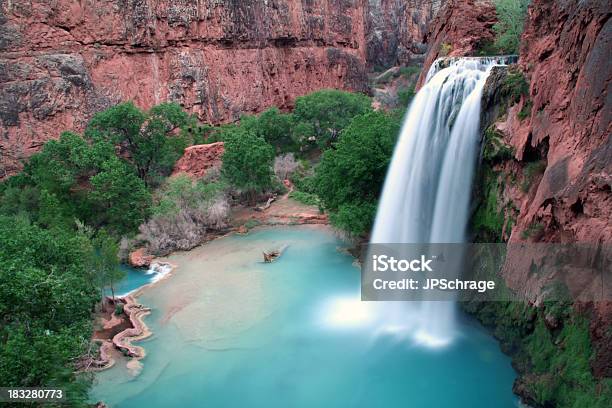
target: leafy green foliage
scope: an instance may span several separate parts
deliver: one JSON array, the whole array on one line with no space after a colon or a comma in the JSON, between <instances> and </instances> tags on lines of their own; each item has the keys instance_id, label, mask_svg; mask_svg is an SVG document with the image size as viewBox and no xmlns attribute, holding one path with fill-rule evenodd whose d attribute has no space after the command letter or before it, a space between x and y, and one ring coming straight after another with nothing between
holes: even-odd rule
<instances>
[{"instance_id":1,"label":"leafy green foliage","mask_svg":"<svg viewBox=\"0 0 612 408\"><path fill-rule=\"evenodd\" d=\"M270 145L274 146L277 152L286 152L295 151L297 147L292 136L293 118L291 114L283 114L275 107L267 110L257 116L243 116L240 121L241 128L265 139Z\"/></svg>"},{"instance_id":2,"label":"leafy green foliage","mask_svg":"<svg viewBox=\"0 0 612 408\"><path fill-rule=\"evenodd\" d=\"M531 112L533 107L533 103L531 100L527 100L517 115L520 120L523 120L527 118L531 115Z\"/></svg>"},{"instance_id":3,"label":"leafy green foliage","mask_svg":"<svg viewBox=\"0 0 612 408\"><path fill-rule=\"evenodd\" d=\"M354 235L366 233L374 219L376 205L384 180L399 130L399 121L382 112L371 112L355 118L343 132L339 140L332 149L325 151L317 169L314 183L317 195L321 198L325 208L330 211L332 223Z\"/></svg>"},{"instance_id":4,"label":"leafy green foliage","mask_svg":"<svg viewBox=\"0 0 612 408\"><path fill-rule=\"evenodd\" d=\"M514 67L509 69L503 85L503 92L510 97L511 103L518 103L521 97L529 95L529 84L526 79L524 73Z\"/></svg>"},{"instance_id":5,"label":"leafy green foliage","mask_svg":"<svg viewBox=\"0 0 612 408\"><path fill-rule=\"evenodd\" d=\"M328 89L315 92L308 95L296 98L293 114L297 125L295 131L297 139L301 145L307 145L311 137L319 148L325 148L338 139L341 130L348 126L353 118L364 113L371 111L371 101L368 96L361 94Z\"/></svg>"},{"instance_id":6,"label":"leafy green foliage","mask_svg":"<svg viewBox=\"0 0 612 408\"><path fill-rule=\"evenodd\" d=\"M483 174L483 196L472 219L472 230L476 233L478 242L502 242L502 236L505 219L503 209L498 208L500 201L498 196L499 192L498 174L493 171L487 164L482 168Z\"/></svg>"},{"instance_id":7,"label":"leafy green foliage","mask_svg":"<svg viewBox=\"0 0 612 408\"><path fill-rule=\"evenodd\" d=\"M195 208L205 202L212 200L224 190L225 186L222 182L206 182L202 180L195 181L186 175L182 174L174 177L169 178L155 194L155 201L152 210L153 215L158 215L165 216L178 214L181 209L190 208Z\"/></svg>"},{"instance_id":8,"label":"leafy green foliage","mask_svg":"<svg viewBox=\"0 0 612 408\"><path fill-rule=\"evenodd\" d=\"M45 230L29 223L24 218L0 216L0 261L3 266L0 270L0 314L2 321L0 328L0 384L7 386L39 386L69 388L71 399L82 401L86 400L86 388L74 373L74 359L86 351L91 332L91 312L98 299L99 293L90 274L94 251L87 237L81 234L59 229Z\"/></svg>"},{"instance_id":9,"label":"leafy green foliage","mask_svg":"<svg viewBox=\"0 0 612 408\"><path fill-rule=\"evenodd\" d=\"M155 106L147 113L143 112L131 103L127 102L117 105L95 115L89 123L85 132L85 136L92 141L104 141L116 146L122 150L129 163L133 165L139 177L148 185L158 185L163 177L169 175L175 162L182 154L189 141L184 134L184 128L192 126L192 119L175 103L166 103Z\"/></svg>"},{"instance_id":10,"label":"leafy green foliage","mask_svg":"<svg viewBox=\"0 0 612 408\"><path fill-rule=\"evenodd\" d=\"M274 150L262 137L241 128L239 128L225 133L225 148L223 159L222 173L231 184L233 186L245 193L251 202L255 197L255 195L264 191L272 186L272 168L274 157Z\"/></svg>"},{"instance_id":11,"label":"leafy green foliage","mask_svg":"<svg viewBox=\"0 0 612 408\"><path fill-rule=\"evenodd\" d=\"M603 384L604 393L600 394L597 390L597 382L591 373L590 362L592 351L590 339L588 321L580 316L572 316L566 320L562 330L558 335L554 335L546 328L543 319L539 319L532 334L525 341L525 350L533 370L538 376L529 384L539 404L562 407L607 407L612 401L612 390L609 383Z\"/></svg>"},{"instance_id":12,"label":"leafy green foliage","mask_svg":"<svg viewBox=\"0 0 612 408\"><path fill-rule=\"evenodd\" d=\"M414 87L406 87L408 88L403 88L399 90L397 94L398 98L399 104L402 107L407 107L408 105L412 100L416 94L415 89Z\"/></svg>"},{"instance_id":13,"label":"leafy green foliage","mask_svg":"<svg viewBox=\"0 0 612 408\"><path fill-rule=\"evenodd\" d=\"M498 20L493 28L496 33L495 46L499 52L507 54L517 54L519 51L520 40L524 27L525 18L530 0L495 0L495 4Z\"/></svg>"},{"instance_id":14,"label":"leafy green foliage","mask_svg":"<svg viewBox=\"0 0 612 408\"><path fill-rule=\"evenodd\" d=\"M116 156L112 144L100 140L90 144L78 135L66 132L61 135L60 139L47 142L39 153L33 155L25 167L23 174L9 181L3 195L15 209L11 210L9 205L0 207L4 214L14 215L18 212L24 213L33 221L45 226L73 226L76 218L94 227L105 226L117 234L126 233L135 229L146 217L150 203L150 195L141 179L139 179L130 166Z\"/></svg>"},{"instance_id":15,"label":"leafy green foliage","mask_svg":"<svg viewBox=\"0 0 612 408\"><path fill-rule=\"evenodd\" d=\"M316 206L320 205L320 199L314 194L306 192L295 190L297 191L292 191L289 195L289 197L299 202L307 205Z\"/></svg>"}]
</instances>

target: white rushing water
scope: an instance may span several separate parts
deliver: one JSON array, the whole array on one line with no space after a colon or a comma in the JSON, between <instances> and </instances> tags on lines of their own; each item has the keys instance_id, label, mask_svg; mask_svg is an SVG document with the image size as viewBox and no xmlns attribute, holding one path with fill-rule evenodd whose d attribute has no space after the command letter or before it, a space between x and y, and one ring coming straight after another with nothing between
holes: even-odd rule
<instances>
[{"instance_id":1,"label":"white rushing water","mask_svg":"<svg viewBox=\"0 0 612 408\"><path fill-rule=\"evenodd\" d=\"M458 58L435 61L428 73L426 85L416 95L405 118L399 139L387 175L377 214L371 243L460 243L465 241L474 169L478 155L481 100L484 85L492 67L504 63L504 58ZM449 344L454 336L455 302L441 301L423 301L419 302L386 302L376 308L383 307L385 316L392 316L394 321L388 323L391 328L405 327L418 342L434 347Z\"/></svg>"}]
</instances>

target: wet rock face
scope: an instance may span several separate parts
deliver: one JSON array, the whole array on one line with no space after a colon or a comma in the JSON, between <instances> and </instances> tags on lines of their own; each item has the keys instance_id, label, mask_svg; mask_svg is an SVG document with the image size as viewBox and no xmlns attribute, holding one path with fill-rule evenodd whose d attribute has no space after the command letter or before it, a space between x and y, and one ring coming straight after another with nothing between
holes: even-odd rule
<instances>
[{"instance_id":1,"label":"wet rock face","mask_svg":"<svg viewBox=\"0 0 612 408\"><path fill-rule=\"evenodd\" d=\"M0 3L0 177L17 171L21 160L36 151L45 140L58 137L61 130L81 130L93 113L120 101L132 100L143 109L166 100L177 102L210 124L233 121L243 113L258 112L270 106L290 107L295 97L320 88L335 88L366 91L365 60L365 2L357 0L323 1L161 0L87 0L81 1L13 0Z\"/></svg>"},{"instance_id":2,"label":"wet rock face","mask_svg":"<svg viewBox=\"0 0 612 408\"><path fill-rule=\"evenodd\" d=\"M417 85L417 89L423 86L428 70L437 58L445 56L453 57L470 56L475 54L481 45L494 39L493 25L497 22L495 7L492 0L447 0L431 23L425 38L428 48L422 72Z\"/></svg>"},{"instance_id":3,"label":"wet rock face","mask_svg":"<svg viewBox=\"0 0 612 408\"><path fill-rule=\"evenodd\" d=\"M368 0L368 7L366 47L368 65L372 67L386 68L396 65L409 65L423 62L427 48L425 38L431 21L437 14L441 7L447 0Z\"/></svg>"}]
</instances>

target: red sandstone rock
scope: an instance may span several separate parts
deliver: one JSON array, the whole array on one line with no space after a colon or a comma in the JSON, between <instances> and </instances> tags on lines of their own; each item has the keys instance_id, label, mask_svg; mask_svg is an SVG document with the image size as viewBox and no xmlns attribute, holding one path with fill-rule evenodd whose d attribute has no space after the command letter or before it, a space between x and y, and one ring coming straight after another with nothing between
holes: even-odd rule
<instances>
[{"instance_id":1,"label":"red sandstone rock","mask_svg":"<svg viewBox=\"0 0 612 408\"><path fill-rule=\"evenodd\" d=\"M527 152L542 151L546 167L540 181L534 184L529 194L522 197L520 217L511 237L513 241L520 240L521 232L534 222L547 225L541 241L558 242L612 242L612 139L612 105L609 101L612 79L612 65L609 58L612 53L612 26L608 7L603 2L591 1L562 3L542 0L532 2L522 42L520 65L530 81L530 99L533 104L530 116L521 122L515 113L523 106L517 106L509 113L506 128L521 160Z\"/></svg>"},{"instance_id":2,"label":"red sandstone rock","mask_svg":"<svg viewBox=\"0 0 612 408\"><path fill-rule=\"evenodd\" d=\"M128 260L130 265L134 267L141 268L150 266L151 263L154 258L154 256L146 254L146 248L139 248L129 254L129 258Z\"/></svg>"},{"instance_id":3,"label":"red sandstone rock","mask_svg":"<svg viewBox=\"0 0 612 408\"><path fill-rule=\"evenodd\" d=\"M495 6L491 0L449 0L436 16L425 39L429 48L421 75L417 84L417 91L424 84L428 70L436 59L442 56L456 57L473 55L481 44L494 40L493 26L497 20ZM447 54L443 49L446 45L450 47Z\"/></svg>"},{"instance_id":4,"label":"red sandstone rock","mask_svg":"<svg viewBox=\"0 0 612 408\"><path fill-rule=\"evenodd\" d=\"M224 151L224 146L223 141L209 144L191 146L185 149L183 156L177 161L174 168L173 175L183 173L196 178L204 177L211 169L220 169L222 162L222 158Z\"/></svg>"},{"instance_id":5,"label":"red sandstone rock","mask_svg":"<svg viewBox=\"0 0 612 408\"><path fill-rule=\"evenodd\" d=\"M204 121L215 124L234 121L244 113L257 113L271 106L291 108L295 97L323 88L367 91L366 57L390 63L403 62L422 51L422 34L442 0L412 0L408 6L402 1L307 1L287 0L244 2L165 0L80 0L14 0L0 3L1 26L0 39L0 179L19 170L23 160L38 150L45 141L58 136L62 130L82 131L92 114L118 102L131 100L144 109L165 101L175 101Z\"/></svg>"}]
</instances>

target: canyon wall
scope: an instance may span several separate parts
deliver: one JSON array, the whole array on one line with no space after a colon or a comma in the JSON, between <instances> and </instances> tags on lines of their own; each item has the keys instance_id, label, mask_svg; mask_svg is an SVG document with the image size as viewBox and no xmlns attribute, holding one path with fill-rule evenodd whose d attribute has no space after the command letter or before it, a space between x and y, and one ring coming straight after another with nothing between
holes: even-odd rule
<instances>
[{"instance_id":1,"label":"canyon wall","mask_svg":"<svg viewBox=\"0 0 612 408\"><path fill-rule=\"evenodd\" d=\"M1 2L0 29L0 120L2 124L0 139L4 172L14 172L19 160L38 149L43 142L65 129L81 130L91 114L119 101L132 100L144 109L164 101L176 101L206 122L217 123L235 120L242 113L256 112L272 105L288 107L295 96L326 87L365 91L365 8L361 1L307 1L131 0L55 0L7 0Z\"/></svg>"},{"instance_id":2,"label":"canyon wall","mask_svg":"<svg viewBox=\"0 0 612 408\"><path fill-rule=\"evenodd\" d=\"M387 64L406 63L423 49L423 38L429 21L443 0L376 1L356 0L0 0L0 178L19 170L22 160L39 149L45 141L68 129L80 131L92 114L120 101L132 100L143 109L164 101L176 101L203 121L215 124L234 121L243 113L259 112L270 106L290 108L295 97L322 88L334 88L367 92L367 68L380 62Z\"/></svg>"},{"instance_id":3,"label":"canyon wall","mask_svg":"<svg viewBox=\"0 0 612 408\"><path fill-rule=\"evenodd\" d=\"M386 68L396 65L411 65L417 63L422 63L428 47L425 43L425 39L430 23L447 0L368 0L368 15L366 19L367 38L366 43L367 62L373 68Z\"/></svg>"},{"instance_id":4,"label":"canyon wall","mask_svg":"<svg viewBox=\"0 0 612 408\"><path fill-rule=\"evenodd\" d=\"M555 272L565 271L564 284L573 296L591 292L588 301L576 302L572 307L588 320L587 330L592 350L577 350L587 353L589 372L597 379L612 377L612 273L608 265L612 238L612 63L612 25L609 2L597 0L571 1L533 0L530 6L522 39L518 66L494 69L485 86L483 101L484 150L481 177L476 188L481 199L477 212L486 208L486 201L493 197L497 207L488 213L499 227L497 238L508 242L591 243L602 273L596 282L588 280L577 266L579 259L572 259L556 268ZM504 280L513 291L526 296L538 311L521 319L500 308L494 313L495 323L489 323L504 342L512 331L503 328L504 319L525 331L519 340L534 338L533 326L543 319L547 330L539 334L555 339L555 354L567 353L559 335L561 328L568 327L565 332L581 330L579 320L568 314L555 316L554 309L543 302L544 293L551 282L551 275L534 273L527 264L525 268L504 268ZM521 355L526 350L514 346L515 364L520 374L514 389L532 406L548 406L534 390L557 373L534 372L531 363ZM592 396L604 398L605 389L598 387ZM486 320L485 314L476 312L479 318Z\"/></svg>"},{"instance_id":5,"label":"canyon wall","mask_svg":"<svg viewBox=\"0 0 612 408\"><path fill-rule=\"evenodd\" d=\"M494 40L495 36L493 26L497 21L496 11L492 0L448 0L438 13L434 16L429 25L429 29L425 34L424 40L427 44L427 52L424 58L424 65L417 83L417 90L423 86L429 69L435 60L440 57L458 57L475 55L482 45Z\"/></svg>"}]
</instances>

